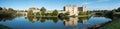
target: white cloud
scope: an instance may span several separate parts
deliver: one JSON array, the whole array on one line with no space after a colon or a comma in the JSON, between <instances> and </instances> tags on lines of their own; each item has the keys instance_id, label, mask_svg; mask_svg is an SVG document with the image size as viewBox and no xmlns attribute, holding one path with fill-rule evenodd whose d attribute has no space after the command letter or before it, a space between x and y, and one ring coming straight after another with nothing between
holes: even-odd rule
<instances>
[{"instance_id":1,"label":"white cloud","mask_svg":"<svg viewBox=\"0 0 120 29\"><path fill-rule=\"evenodd\" d=\"M86 5L91 4L90 2L83 2L82 5Z\"/></svg>"}]
</instances>

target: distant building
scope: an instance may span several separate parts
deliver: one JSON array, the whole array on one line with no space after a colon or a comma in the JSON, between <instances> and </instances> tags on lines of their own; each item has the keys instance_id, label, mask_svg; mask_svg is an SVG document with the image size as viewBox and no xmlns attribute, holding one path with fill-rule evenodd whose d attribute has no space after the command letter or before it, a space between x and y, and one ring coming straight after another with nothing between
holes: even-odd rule
<instances>
[{"instance_id":1,"label":"distant building","mask_svg":"<svg viewBox=\"0 0 120 29\"><path fill-rule=\"evenodd\" d=\"M78 16L78 13L81 12L86 12L87 11L85 6L79 7L76 5L67 5L66 7L65 5L62 11L60 10L58 10L58 13L64 13L69 12L71 14L68 16ZM33 8L29 8L29 10L33 10L33 12L34 14L41 11L40 10L40 9L32 7ZM52 13L54 11L49 10L51 11L47 10L46 9L46 13Z\"/></svg>"},{"instance_id":2,"label":"distant building","mask_svg":"<svg viewBox=\"0 0 120 29\"><path fill-rule=\"evenodd\" d=\"M40 12L40 9L32 7L33 8L29 8L29 10L32 10L34 14L35 13Z\"/></svg>"},{"instance_id":3,"label":"distant building","mask_svg":"<svg viewBox=\"0 0 120 29\"><path fill-rule=\"evenodd\" d=\"M85 6L81 6L83 7L78 7L78 11L86 12L87 11Z\"/></svg>"},{"instance_id":4,"label":"distant building","mask_svg":"<svg viewBox=\"0 0 120 29\"><path fill-rule=\"evenodd\" d=\"M79 7L75 5L68 5L64 7L64 11L69 12L70 12L70 16L75 15L73 16L78 16L79 11L84 12L86 12L87 11L85 7L86 6Z\"/></svg>"},{"instance_id":5,"label":"distant building","mask_svg":"<svg viewBox=\"0 0 120 29\"><path fill-rule=\"evenodd\" d=\"M46 13L51 13L55 10L47 10ZM65 13L65 11L59 10L57 10L59 14L60 13Z\"/></svg>"},{"instance_id":6,"label":"distant building","mask_svg":"<svg viewBox=\"0 0 120 29\"><path fill-rule=\"evenodd\" d=\"M35 14L39 12L40 14L40 9L32 7L28 9L31 10L32 10L34 14L35 15L37 15Z\"/></svg>"},{"instance_id":7,"label":"distant building","mask_svg":"<svg viewBox=\"0 0 120 29\"><path fill-rule=\"evenodd\" d=\"M16 12L16 14L20 14L24 16L25 17L27 17L27 12Z\"/></svg>"}]
</instances>

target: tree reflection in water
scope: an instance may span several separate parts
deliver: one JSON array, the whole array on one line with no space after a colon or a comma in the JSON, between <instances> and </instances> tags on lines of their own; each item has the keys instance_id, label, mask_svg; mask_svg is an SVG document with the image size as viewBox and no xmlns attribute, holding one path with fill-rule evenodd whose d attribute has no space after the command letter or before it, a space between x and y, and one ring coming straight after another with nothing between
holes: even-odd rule
<instances>
[{"instance_id":1,"label":"tree reflection in water","mask_svg":"<svg viewBox=\"0 0 120 29\"><path fill-rule=\"evenodd\" d=\"M45 22L45 18L43 17L41 17L40 22L44 23Z\"/></svg>"},{"instance_id":2,"label":"tree reflection in water","mask_svg":"<svg viewBox=\"0 0 120 29\"><path fill-rule=\"evenodd\" d=\"M57 23L58 22L58 18L56 17L27 17L30 22L34 23L39 20L42 24L43 23L47 21L45 20L53 20L54 23Z\"/></svg>"},{"instance_id":3,"label":"tree reflection in water","mask_svg":"<svg viewBox=\"0 0 120 29\"><path fill-rule=\"evenodd\" d=\"M38 17L27 17L30 22L34 23L39 20Z\"/></svg>"},{"instance_id":4,"label":"tree reflection in water","mask_svg":"<svg viewBox=\"0 0 120 29\"><path fill-rule=\"evenodd\" d=\"M41 21L39 22L44 23L48 21L46 20L51 20L55 23L56 23L60 20L63 21L64 26L68 27L72 27L71 26L75 29L81 28L79 27L78 28L79 24L82 25L89 25L87 24L88 18L89 20L91 16L89 17L72 17L64 18L52 17L27 17L30 22L34 23L38 21ZM90 28L94 29L101 26L101 24L96 24L92 26L91 27L87 26L89 28L84 27L86 28L82 28L83 29L90 29L88 28L92 29ZM95 15L94 17L96 17ZM99 17L100 17L100 16L99 15Z\"/></svg>"},{"instance_id":5,"label":"tree reflection in water","mask_svg":"<svg viewBox=\"0 0 120 29\"><path fill-rule=\"evenodd\" d=\"M86 23L87 19L91 18L89 17L79 17L79 21L77 22L84 24Z\"/></svg>"},{"instance_id":6,"label":"tree reflection in water","mask_svg":"<svg viewBox=\"0 0 120 29\"><path fill-rule=\"evenodd\" d=\"M58 21L58 17L41 17L41 21L50 20L51 20L55 23L59 22Z\"/></svg>"},{"instance_id":7,"label":"tree reflection in water","mask_svg":"<svg viewBox=\"0 0 120 29\"><path fill-rule=\"evenodd\" d=\"M0 22L4 22L14 20L14 18L17 16L11 16L11 15L8 17L0 17ZM0 24L0 29L11 29L13 28Z\"/></svg>"},{"instance_id":8,"label":"tree reflection in water","mask_svg":"<svg viewBox=\"0 0 120 29\"><path fill-rule=\"evenodd\" d=\"M14 16L10 17L0 18L0 21L3 21L4 22L8 20L14 20L12 19L16 18L16 16Z\"/></svg>"},{"instance_id":9,"label":"tree reflection in water","mask_svg":"<svg viewBox=\"0 0 120 29\"><path fill-rule=\"evenodd\" d=\"M11 29L13 28L0 24L0 29Z\"/></svg>"},{"instance_id":10,"label":"tree reflection in water","mask_svg":"<svg viewBox=\"0 0 120 29\"><path fill-rule=\"evenodd\" d=\"M9 20L9 21L14 20L14 18L17 16L13 16L11 17L7 17L3 18L5 17L1 18L0 17L0 22L5 22ZM12 29L12 28L5 25L0 24L0 29Z\"/></svg>"},{"instance_id":11,"label":"tree reflection in water","mask_svg":"<svg viewBox=\"0 0 120 29\"><path fill-rule=\"evenodd\" d=\"M25 25L28 27L29 27L30 25L28 26L28 25L26 25L26 24L31 24L31 25L34 25L30 23L34 23L35 24L35 26L32 26L32 28L36 27L36 25L38 25L39 22L41 24L41 26L38 27L41 27L42 25L44 26L47 27L47 26L49 23L51 23L49 27L61 27L62 28L62 27L66 29L66 28L73 28L73 29L89 29L89 28L92 28L93 29L97 27L101 26L102 23L106 23L106 22L102 22L100 23L100 21L104 21L104 19L103 20L99 20L100 18L99 17L101 17L101 16L92 16L92 17L66 17L66 18L58 18L58 17L35 17L35 16L29 16L29 17L26 17L22 19L16 19L15 21L18 21L18 22L26 22L26 24ZM5 18L3 19L2 17L0 21L7 21L7 20L13 20L14 19L14 17L13 18L10 17L9 19ZM16 23L16 22L12 21L11 22L15 23L16 25L18 25L18 26L21 25L21 23L19 24ZM29 22L26 22L26 20L25 19L28 19L27 21ZM102 17L104 17L103 15ZM97 17L96 19L95 17ZM20 18L18 17L18 18ZM91 18L89 19L89 18ZM21 20L19 21L19 20ZM94 20L96 20L94 21ZM38 22L36 23L36 22ZM46 23L48 23L46 24ZM93 24L91 25L91 24ZM116 17L115 17L116 18ZM22 20L22 21L21 21ZM24 20L24 21L23 20ZM98 21L98 22L97 22ZM23 23L22 23L23 24ZM41 23L42 23L42 24ZM44 24L43 23L44 23ZM56 25L55 25L56 24Z\"/></svg>"},{"instance_id":12,"label":"tree reflection in water","mask_svg":"<svg viewBox=\"0 0 120 29\"><path fill-rule=\"evenodd\" d=\"M67 26L72 26L70 25L75 26L77 26L78 22L84 24L85 24L85 23L87 20L88 19L91 17L74 17L64 18L52 17L27 17L29 21L33 23L39 20L39 21L43 23L47 21L45 20L51 20L55 23L59 22L57 21L60 20L64 21L64 25Z\"/></svg>"}]
</instances>

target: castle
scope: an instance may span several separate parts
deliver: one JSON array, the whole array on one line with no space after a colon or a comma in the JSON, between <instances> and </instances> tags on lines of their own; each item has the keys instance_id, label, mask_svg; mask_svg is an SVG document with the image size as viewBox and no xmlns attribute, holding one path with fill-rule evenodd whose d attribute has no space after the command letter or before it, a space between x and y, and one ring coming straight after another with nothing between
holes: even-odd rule
<instances>
[{"instance_id":1,"label":"castle","mask_svg":"<svg viewBox=\"0 0 120 29\"><path fill-rule=\"evenodd\" d=\"M86 12L87 11L85 7L86 6L79 7L75 5L67 5L69 6L65 6L64 9L65 12L70 12L70 16L75 15L73 16L78 16L78 14L81 10L81 12Z\"/></svg>"},{"instance_id":2,"label":"castle","mask_svg":"<svg viewBox=\"0 0 120 29\"><path fill-rule=\"evenodd\" d=\"M72 15L77 16L78 16L78 13L81 12L86 12L87 11L85 6L79 7L76 5L67 5L66 7L65 5L63 11L58 10L58 13L62 13L69 12L71 14L68 16L74 16ZM34 13L40 12L40 9L36 8L32 7L34 8L29 8L29 10L33 10L33 14ZM46 13L52 13L54 11L48 11L47 9Z\"/></svg>"}]
</instances>

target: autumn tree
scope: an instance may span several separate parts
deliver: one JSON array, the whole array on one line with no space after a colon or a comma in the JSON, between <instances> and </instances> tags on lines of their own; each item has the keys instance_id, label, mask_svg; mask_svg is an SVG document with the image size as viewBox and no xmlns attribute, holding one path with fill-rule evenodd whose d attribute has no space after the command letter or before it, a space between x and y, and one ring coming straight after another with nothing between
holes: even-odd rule
<instances>
[{"instance_id":1,"label":"autumn tree","mask_svg":"<svg viewBox=\"0 0 120 29\"><path fill-rule=\"evenodd\" d=\"M33 15L33 10L28 10L28 15Z\"/></svg>"}]
</instances>

